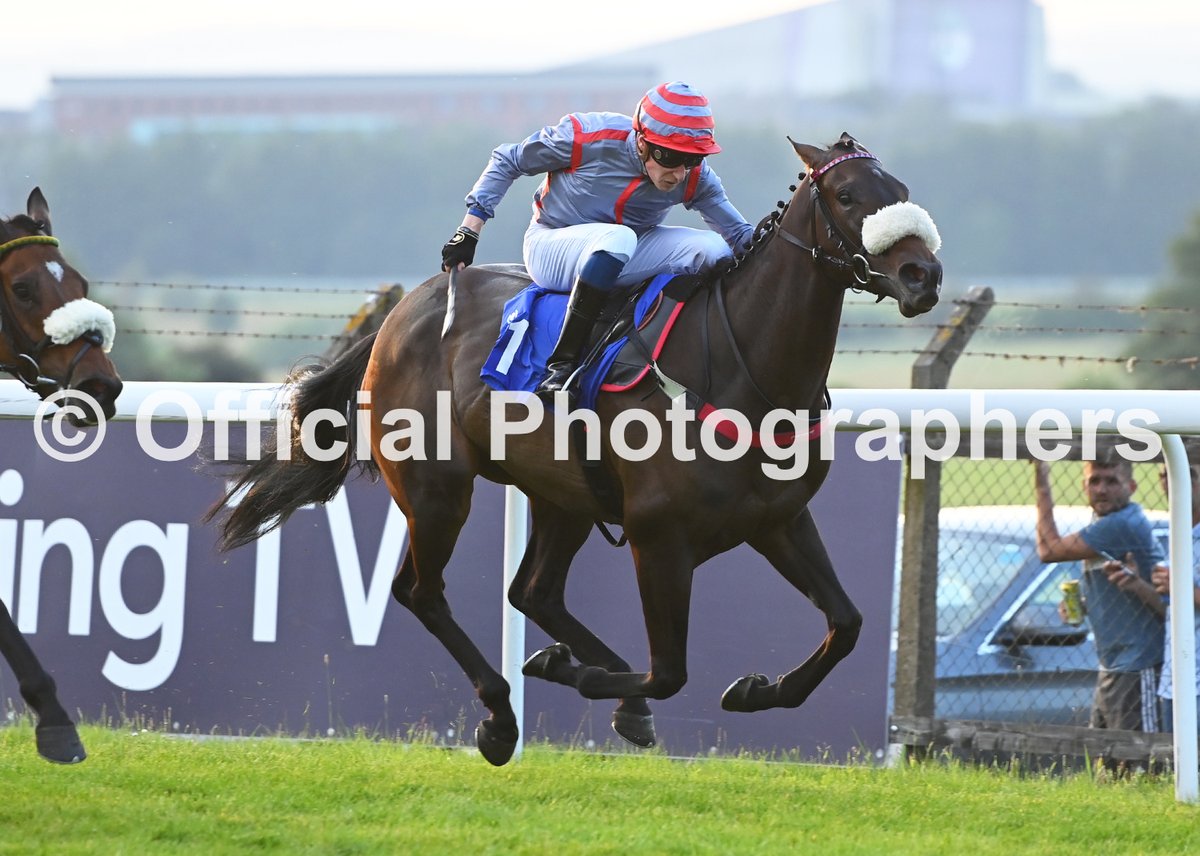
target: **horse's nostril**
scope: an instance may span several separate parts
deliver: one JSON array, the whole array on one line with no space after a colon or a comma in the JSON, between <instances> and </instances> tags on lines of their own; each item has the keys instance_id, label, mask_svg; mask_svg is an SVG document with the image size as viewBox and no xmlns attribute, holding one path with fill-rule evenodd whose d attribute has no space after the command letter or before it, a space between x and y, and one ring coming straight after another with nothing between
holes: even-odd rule
<instances>
[{"instance_id":1,"label":"horse's nostril","mask_svg":"<svg viewBox=\"0 0 1200 856\"><path fill-rule=\"evenodd\" d=\"M906 286L918 288L923 286L929 281L929 272L924 265L914 262L910 262L901 266L899 272L901 280Z\"/></svg>"},{"instance_id":2,"label":"horse's nostril","mask_svg":"<svg viewBox=\"0 0 1200 856\"><path fill-rule=\"evenodd\" d=\"M102 413L95 415L110 418L116 413L116 401L122 390L123 384L119 378L95 377L83 381L74 387L78 392L91 398L99 407Z\"/></svg>"}]
</instances>

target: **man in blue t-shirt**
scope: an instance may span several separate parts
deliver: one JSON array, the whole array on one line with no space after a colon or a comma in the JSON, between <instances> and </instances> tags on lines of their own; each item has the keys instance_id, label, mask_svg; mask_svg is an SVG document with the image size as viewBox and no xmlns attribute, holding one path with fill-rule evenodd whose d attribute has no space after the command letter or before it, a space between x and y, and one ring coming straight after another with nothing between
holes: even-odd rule
<instances>
[{"instance_id":1,"label":"man in blue t-shirt","mask_svg":"<svg viewBox=\"0 0 1200 856\"><path fill-rule=\"evenodd\" d=\"M1038 516L1036 540L1039 557L1046 562L1082 561L1081 592L1101 664L1091 714L1091 727L1147 731L1160 731L1156 693L1163 654L1163 603L1150 582L1151 569L1164 558L1154 537L1150 522L1139 505L1130 500L1136 488L1130 461L1115 457L1104 461L1084 462L1084 491L1094 515L1091 523L1078 532L1060 536L1054 518L1054 503L1049 482L1049 467L1045 462L1035 461L1035 488Z\"/></svg>"}]
</instances>

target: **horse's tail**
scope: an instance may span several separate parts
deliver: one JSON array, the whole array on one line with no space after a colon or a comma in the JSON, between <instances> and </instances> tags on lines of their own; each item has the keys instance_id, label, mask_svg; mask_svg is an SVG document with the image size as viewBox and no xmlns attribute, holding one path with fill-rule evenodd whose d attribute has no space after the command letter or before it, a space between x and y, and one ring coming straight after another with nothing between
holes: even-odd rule
<instances>
[{"instance_id":1,"label":"horse's tail","mask_svg":"<svg viewBox=\"0 0 1200 856\"><path fill-rule=\"evenodd\" d=\"M293 371L285 382L279 397L291 407L290 447L281 456L276 438L264 437L258 457L232 463L234 479L222 498L205 514L204 521L214 520L227 505L230 512L219 522L219 549L226 550L250 543L285 522L294 511L308 504L328 502L337 492L356 463L361 470L377 475L378 469L372 460L356 461L357 392L365 374L376 335L372 334L357 343L331 363L308 364ZM331 410L345 415L349 428L335 428L326 420L318 420L315 435L306 439L320 449L328 449L336 440L345 442L345 453L334 460L314 460L305 453L301 428L306 416L319 410Z\"/></svg>"}]
</instances>

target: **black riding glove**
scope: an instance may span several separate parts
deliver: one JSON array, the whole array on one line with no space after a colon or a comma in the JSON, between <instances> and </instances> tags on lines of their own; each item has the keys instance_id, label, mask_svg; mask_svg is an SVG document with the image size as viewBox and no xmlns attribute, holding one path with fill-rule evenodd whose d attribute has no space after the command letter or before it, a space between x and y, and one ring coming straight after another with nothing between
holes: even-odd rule
<instances>
[{"instance_id":1,"label":"black riding glove","mask_svg":"<svg viewBox=\"0 0 1200 856\"><path fill-rule=\"evenodd\" d=\"M479 234L464 226L460 226L449 241L442 247L442 271L455 270L460 263L467 267L472 264L479 238Z\"/></svg>"}]
</instances>

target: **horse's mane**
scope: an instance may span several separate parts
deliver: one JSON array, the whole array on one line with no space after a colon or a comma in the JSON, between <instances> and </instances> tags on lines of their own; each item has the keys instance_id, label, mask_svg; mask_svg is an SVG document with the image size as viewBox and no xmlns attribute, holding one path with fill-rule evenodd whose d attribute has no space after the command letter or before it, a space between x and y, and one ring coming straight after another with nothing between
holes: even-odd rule
<instances>
[{"instance_id":1,"label":"horse's mane","mask_svg":"<svg viewBox=\"0 0 1200 856\"><path fill-rule=\"evenodd\" d=\"M759 221L754 230L751 241L744 249L735 253L732 258L716 266L702 276L702 282L706 285L711 284L728 273L739 268L743 263L758 253L774 234L780 220L791 202L779 200L776 209L770 212ZM793 193L797 190L798 184L789 185L789 191ZM800 173L797 181L803 181L806 173Z\"/></svg>"}]
</instances>

